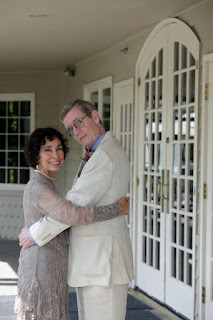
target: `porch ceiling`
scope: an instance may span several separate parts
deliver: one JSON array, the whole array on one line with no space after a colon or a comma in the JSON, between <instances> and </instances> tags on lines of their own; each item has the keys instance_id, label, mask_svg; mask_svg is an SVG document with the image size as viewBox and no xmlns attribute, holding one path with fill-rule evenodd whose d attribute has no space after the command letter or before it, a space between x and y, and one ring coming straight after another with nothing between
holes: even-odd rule
<instances>
[{"instance_id":1,"label":"porch ceiling","mask_svg":"<svg viewBox=\"0 0 213 320\"><path fill-rule=\"evenodd\" d=\"M65 65L70 64L77 64L112 47L149 28L166 18L176 16L181 12L203 1L195 0L101 0L19 0L0 0L0 42L1 46L0 53L0 72L3 72L64 69Z\"/></svg>"}]
</instances>

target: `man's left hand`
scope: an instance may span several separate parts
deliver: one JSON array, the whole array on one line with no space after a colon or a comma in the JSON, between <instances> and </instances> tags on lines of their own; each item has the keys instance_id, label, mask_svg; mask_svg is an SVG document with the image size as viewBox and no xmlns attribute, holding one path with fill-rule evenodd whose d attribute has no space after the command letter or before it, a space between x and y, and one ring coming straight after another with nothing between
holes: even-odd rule
<instances>
[{"instance_id":1,"label":"man's left hand","mask_svg":"<svg viewBox=\"0 0 213 320\"><path fill-rule=\"evenodd\" d=\"M31 240L29 236L28 231L29 228L27 226L23 228L22 227L21 233L19 235L19 243L22 247L23 245L23 248L27 248L34 245L34 244Z\"/></svg>"}]
</instances>

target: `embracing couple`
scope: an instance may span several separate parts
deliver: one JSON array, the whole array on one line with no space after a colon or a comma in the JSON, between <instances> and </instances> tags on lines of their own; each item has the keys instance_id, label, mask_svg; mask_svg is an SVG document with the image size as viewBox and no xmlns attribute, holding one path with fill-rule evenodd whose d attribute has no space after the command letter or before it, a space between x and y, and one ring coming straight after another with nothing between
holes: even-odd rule
<instances>
[{"instance_id":1,"label":"embracing couple","mask_svg":"<svg viewBox=\"0 0 213 320\"><path fill-rule=\"evenodd\" d=\"M18 314L17 319L26 320L69 320L67 282L70 287L76 287L78 307L79 320L125 320L128 283L134 279L132 250L125 218L130 204L125 197L128 191L129 179L129 165L126 154L111 131L106 132L94 107L91 103L83 100L75 100L64 107L60 115L60 119L63 123L68 134L85 147L87 152L82 160L71 190L67 193L66 200L55 190L55 174L61 167L68 151L66 141L58 130L51 128L39 128L33 132L25 148L25 156L27 164L36 170L25 188L23 204L25 217L25 227L19 237L20 243L23 247L20 254L18 276L19 274L18 291L14 310ZM68 250L67 255L67 245L69 241Z\"/></svg>"}]
</instances>

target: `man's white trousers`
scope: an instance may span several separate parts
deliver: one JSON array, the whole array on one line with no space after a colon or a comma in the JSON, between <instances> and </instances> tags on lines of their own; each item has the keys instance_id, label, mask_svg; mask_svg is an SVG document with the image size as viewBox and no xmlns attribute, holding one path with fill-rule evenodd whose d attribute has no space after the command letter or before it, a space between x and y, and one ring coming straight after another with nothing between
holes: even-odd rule
<instances>
[{"instance_id":1,"label":"man's white trousers","mask_svg":"<svg viewBox=\"0 0 213 320\"><path fill-rule=\"evenodd\" d=\"M78 305L78 310L79 320L125 320L127 299L128 284L123 285L117 285L110 287L92 286L76 288Z\"/></svg>"}]
</instances>

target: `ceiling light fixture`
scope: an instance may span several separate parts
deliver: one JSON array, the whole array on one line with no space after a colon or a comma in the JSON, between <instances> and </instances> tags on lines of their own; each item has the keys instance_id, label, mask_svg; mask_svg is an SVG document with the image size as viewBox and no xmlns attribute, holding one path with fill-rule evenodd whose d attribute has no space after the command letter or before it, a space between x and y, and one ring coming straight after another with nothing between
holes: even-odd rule
<instances>
[{"instance_id":1,"label":"ceiling light fixture","mask_svg":"<svg viewBox=\"0 0 213 320\"><path fill-rule=\"evenodd\" d=\"M64 70L65 77L66 76L70 76L74 77L76 72L76 67L73 65L67 65Z\"/></svg>"},{"instance_id":2,"label":"ceiling light fixture","mask_svg":"<svg viewBox=\"0 0 213 320\"><path fill-rule=\"evenodd\" d=\"M120 50L120 52L124 53L126 56L128 53L128 46Z\"/></svg>"}]
</instances>

